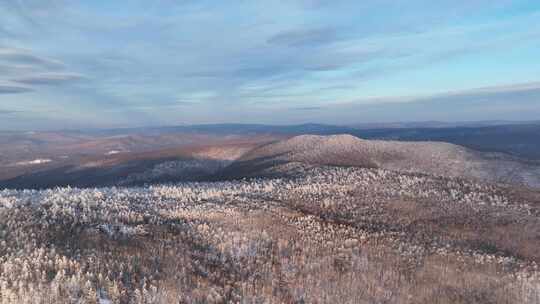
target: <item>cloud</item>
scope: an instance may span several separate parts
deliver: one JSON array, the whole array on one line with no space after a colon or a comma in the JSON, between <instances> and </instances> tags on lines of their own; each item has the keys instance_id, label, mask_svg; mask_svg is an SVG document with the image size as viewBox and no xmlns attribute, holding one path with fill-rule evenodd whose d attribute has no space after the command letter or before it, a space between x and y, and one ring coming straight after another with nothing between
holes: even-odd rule
<instances>
[{"instance_id":1,"label":"cloud","mask_svg":"<svg viewBox=\"0 0 540 304\"><path fill-rule=\"evenodd\" d=\"M21 112L19 111L5 110L1 110L0 108L0 116L6 116L15 114Z\"/></svg>"},{"instance_id":2,"label":"cloud","mask_svg":"<svg viewBox=\"0 0 540 304\"><path fill-rule=\"evenodd\" d=\"M82 75L73 73L49 73L45 74L41 74L35 75L14 79L11 80L14 82L30 85L58 85L79 80L85 78Z\"/></svg>"},{"instance_id":3,"label":"cloud","mask_svg":"<svg viewBox=\"0 0 540 304\"><path fill-rule=\"evenodd\" d=\"M34 65L38 65L49 68L63 68L65 65L60 61L48 58L36 56L29 51L20 49L12 48L0 48L0 60L5 62L23 64Z\"/></svg>"},{"instance_id":4,"label":"cloud","mask_svg":"<svg viewBox=\"0 0 540 304\"><path fill-rule=\"evenodd\" d=\"M176 101L171 104L171 105L184 106L193 106L197 105L197 102L187 101Z\"/></svg>"},{"instance_id":5,"label":"cloud","mask_svg":"<svg viewBox=\"0 0 540 304\"><path fill-rule=\"evenodd\" d=\"M126 109L137 111L152 111L165 109L166 110L182 109L196 107L201 104L200 102L190 101L172 101L170 102L161 102L151 105L146 104L148 103L140 104L134 104L126 105L121 108L116 108L109 111L113 112L126 111Z\"/></svg>"},{"instance_id":6,"label":"cloud","mask_svg":"<svg viewBox=\"0 0 540 304\"><path fill-rule=\"evenodd\" d=\"M201 104L199 103L201 102L189 101L173 101L169 102L161 102L155 105L150 106L146 105L142 106L135 106L135 108L141 109L145 108L146 109L169 108L178 108L193 107Z\"/></svg>"},{"instance_id":7,"label":"cloud","mask_svg":"<svg viewBox=\"0 0 540 304\"><path fill-rule=\"evenodd\" d=\"M313 111L320 110L324 109L324 107L318 106L309 106L305 107L299 107L291 108L291 110L304 111Z\"/></svg>"},{"instance_id":8,"label":"cloud","mask_svg":"<svg viewBox=\"0 0 540 304\"><path fill-rule=\"evenodd\" d=\"M42 25L40 22L40 18L51 16L64 8L67 2L66 0L50 0L45 2L37 0L4 0L0 2L0 9L2 9L9 13L10 17L24 24L34 27L38 27Z\"/></svg>"},{"instance_id":9,"label":"cloud","mask_svg":"<svg viewBox=\"0 0 540 304\"><path fill-rule=\"evenodd\" d=\"M344 4L342 3L346 1L340 0L298 0L294 1L297 2L302 7L306 9L320 9L335 5Z\"/></svg>"},{"instance_id":10,"label":"cloud","mask_svg":"<svg viewBox=\"0 0 540 304\"><path fill-rule=\"evenodd\" d=\"M15 94L20 93L31 92L32 90L31 88L20 86L11 85L7 84L0 84L0 94Z\"/></svg>"},{"instance_id":11,"label":"cloud","mask_svg":"<svg viewBox=\"0 0 540 304\"><path fill-rule=\"evenodd\" d=\"M285 31L277 34L269 38L267 41L270 44L280 45L284 46L293 47L316 46L332 42L338 40L338 31L333 28L318 28L316 29L305 29Z\"/></svg>"},{"instance_id":12,"label":"cloud","mask_svg":"<svg viewBox=\"0 0 540 304\"><path fill-rule=\"evenodd\" d=\"M485 94L486 95L495 94L514 93L532 91L540 90L540 82L528 82L530 83L525 83L505 85L494 86L478 88L468 90L458 91L453 91L445 93L444 95L449 96L472 96Z\"/></svg>"},{"instance_id":13,"label":"cloud","mask_svg":"<svg viewBox=\"0 0 540 304\"><path fill-rule=\"evenodd\" d=\"M540 82L523 83L503 85L476 88L443 92L435 94L426 95L398 96L385 96L366 98L361 98L351 101L336 104L342 106L356 106L387 105L403 105L409 103L416 103L451 102L455 101L472 102L476 100L489 101L500 100L505 100L510 103L514 100L514 97L520 97L524 96L531 97L535 96L540 93Z\"/></svg>"},{"instance_id":14,"label":"cloud","mask_svg":"<svg viewBox=\"0 0 540 304\"><path fill-rule=\"evenodd\" d=\"M325 111L321 112L324 116L318 117L322 121L337 123L332 117L339 117L341 122L356 123L362 121L368 122L411 121L437 120L446 121L509 120L537 120L540 110L538 103L540 99L540 82L530 82L532 83L505 85L472 89L468 90L454 91L426 96L384 97L365 99L324 107Z\"/></svg>"}]
</instances>

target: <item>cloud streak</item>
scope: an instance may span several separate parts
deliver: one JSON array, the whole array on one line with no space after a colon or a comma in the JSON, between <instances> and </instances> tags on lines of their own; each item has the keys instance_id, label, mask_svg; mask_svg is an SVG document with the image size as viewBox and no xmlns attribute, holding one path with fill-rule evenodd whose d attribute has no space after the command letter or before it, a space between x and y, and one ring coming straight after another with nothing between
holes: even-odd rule
<instances>
[{"instance_id":1,"label":"cloud streak","mask_svg":"<svg viewBox=\"0 0 540 304\"><path fill-rule=\"evenodd\" d=\"M15 114L20 112L19 111L3 110L0 109L0 116L6 116Z\"/></svg>"},{"instance_id":2,"label":"cloud streak","mask_svg":"<svg viewBox=\"0 0 540 304\"><path fill-rule=\"evenodd\" d=\"M26 50L17 49L9 48L0 48L0 60L9 63L24 64L33 65L37 65L48 68L63 68L64 64L61 62L53 59L42 57L37 56Z\"/></svg>"},{"instance_id":3,"label":"cloud streak","mask_svg":"<svg viewBox=\"0 0 540 304\"><path fill-rule=\"evenodd\" d=\"M304 111L315 111L324 109L324 107L316 106L309 106L307 107L301 107L291 108L291 110Z\"/></svg>"},{"instance_id":4,"label":"cloud streak","mask_svg":"<svg viewBox=\"0 0 540 304\"><path fill-rule=\"evenodd\" d=\"M316 29L305 29L284 31L273 36L266 41L271 44L281 45L282 46L295 47L316 46L329 43L338 40L338 33L336 29L330 28L320 28Z\"/></svg>"},{"instance_id":5,"label":"cloud streak","mask_svg":"<svg viewBox=\"0 0 540 304\"><path fill-rule=\"evenodd\" d=\"M59 85L83 79L84 77L83 75L70 73L50 73L46 74L40 74L28 76L10 80L17 83L29 85Z\"/></svg>"},{"instance_id":6,"label":"cloud streak","mask_svg":"<svg viewBox=\"0 0 540 304\"><path fill-rule=\"evenodd\" d=\"M30 92L32 91L32 89L27 87L13 85L5 84L0 84L0 94L16 94Z\"/></svg>"},{"instance_id":7,"label":"cloud streak","mask_svg":"<svg viewBox=\"0 0 540 304\"><path fill-rule=\"evenodd\" d=\"M318 118L325 121L337 123L331 120L332 115L339 117L344 121L352 123L359 120L371 122L419 121L434 120L448 121L511 120L536 120L540 112L538 104L540 97L540 82L505 85L448 92L429 96L383 97L375 99L367 99L344 103L324 107L322 113L327 114Z\"/></svg>"}]
</instances>

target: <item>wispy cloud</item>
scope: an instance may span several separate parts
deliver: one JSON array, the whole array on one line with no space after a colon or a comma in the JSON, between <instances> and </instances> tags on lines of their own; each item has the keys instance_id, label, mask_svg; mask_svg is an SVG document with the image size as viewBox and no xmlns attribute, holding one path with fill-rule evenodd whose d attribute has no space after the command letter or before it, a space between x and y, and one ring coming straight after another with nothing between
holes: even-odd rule
<instances>
[{"instance_id":1,"label":"wispy cloud","mask_svg":"<svg viewBox=\"0 0 540 304\"><path fill-rule=\"evenodd\" d=\"M12 115L18 113L19 113L19 111L5 110L0 109L0 116L5 116Z\"/></svg>"},{"instance_id":2,"label":"wispy cloud","mask_svg":"<svg viewBox=\"0 0 540 304\"><path fill-rule=\"evenodd\" d=\"M315 46L338 40L338 33L336 29L332 28L318 28L316 29L305 29L284 31L275 35L271 37L267 40L268 43L273 44L282 45L290 47Z\"/></svg>"},{"instance_id":3,"label":"wispy cloud","mask_svg":"<svg viewBox=\"0 0 540 304\"><path fill-rule=\"evenodd\" d=\"M40 57L33 54L29 51L20 49L12 48L0 48L0 61L11 63L19 64L38 65L48 68L63 68L64 64L60 61L44 57Z\"/></svg>"},{"instance_id":4,"label":"wispy cloud","mask_svg":"<svg viewBox=\"0 0 540 304\"><path fill-rule=\"evenodd\" d=\"M507 119L516 120L535 120L540 114L540 107L537 106L540 99L540 83L534 82L532 83L516 84L487 87L447 92L425 96L406 96L400 97L392 96L357 100L352 102L338 103L332 106L325 106L319 119L326 121L332 121L331 116L339 117L344 121L366 121L370 122L385 121L414 121L433 120L450 121Z\"/></svg>"},{"instance_id":5,"label":"wispy cloud","mask_svg":"<svg viewBox=\"0 0 540 304\"><path fill-rule=\"evenodd\" d=\"M502 85L474 88L459 90L439 92L434 94L420 95L394 96L384 96L364 98L359 98L348 101L335 103L333 106L360 106L358 107L377 105L401 105L409 103L430 103L447 101L450 105L455 100L474 102L476 100L483 100L487 106L491 102L504 100L505 95L510 98L505 101L512 103L515 98L524 95L528 97L532 100L540 91L540 82L529 82L525 83Z\"/></svg>"},{"instance_id":6,"label":"wispy cloud","mask_svg":"<svg viewBox=\"0 0 540 304\"><path fill-rule=\"evenodd\" d=\"M12 79L13 82L30 85L58 85L83 79L84 77L83 75L71 73L48 73L44 74L40 74L23 77L15 79Z\"/></svg>"},{"instance_id":7,"label":"wispy cloud","mask_svg":"<svg viewBox=\"0 0 540 304\"><path fill-rule=\"evenodd\" d=\"M315 111L319 110L324 109L324 107L316 106L309 106L305 107L299 107L291 108L291 110L304 111Z\"/></svg>"},{"instance_id":8,"label":"wispy cloud","mask_svg":"<svg viewBox=\"0 0 540 304\"><path fill-rule=\"evenodd\" d=\"M0 84L0 94L15 94L20 93L31 92L32 90L31 88L20 86L5 84Z\"/></svg>"}]
</instances>

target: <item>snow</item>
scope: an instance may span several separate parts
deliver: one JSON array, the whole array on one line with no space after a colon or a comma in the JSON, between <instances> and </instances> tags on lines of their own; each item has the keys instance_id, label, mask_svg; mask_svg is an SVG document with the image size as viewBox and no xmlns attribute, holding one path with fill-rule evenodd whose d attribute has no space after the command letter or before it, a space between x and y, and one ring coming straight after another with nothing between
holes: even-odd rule
<instances>
[{"instance_id":1,"label":"snow","mask_svg":"<svg viewBox=\"0 0 540 304\"><path fill-rule=\"evenodd\" d=\"M52 162L52 160L50 159L37 159L29 161L25 161L17 162L16 165L19 166L23 166L36 165L48 163Z\"/></svg>"},{"instance_id":2,"label":"snow","mask_svg":"<svg viewBox=\"0 0 540 304\"><path fill-rule=\"evenodd\" d=\"M440 142L409 142L399 141L365 140L349 135L318 136L314 135L301 135L282 141L257 148L247 153L241 160L258 162L265 161L298 162L310 165L332 165L381 168L394 171L420 173L429 174L439 176L468 178L490 182L495 182L524 185L535 188L540 186L540 165L522 162L505 155L494 157L488 154L474 151L458 145Z\"/></svg>"},{"instance_id":3,"label":"snow","mask_svg":"<svg viewBox=\"0 0 540 304\"><path fill-rule=\"evenodd\" d=\"M122 151L116 150L112 150L108 152L107 151L106 155L113 155L117 154L122 153Z\"/></svg>"}]
</instances>

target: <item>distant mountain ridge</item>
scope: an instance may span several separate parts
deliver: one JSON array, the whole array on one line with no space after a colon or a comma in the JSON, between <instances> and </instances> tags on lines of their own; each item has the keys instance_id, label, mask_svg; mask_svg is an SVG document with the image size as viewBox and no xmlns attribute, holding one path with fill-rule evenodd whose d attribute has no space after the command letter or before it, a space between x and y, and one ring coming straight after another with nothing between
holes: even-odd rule
<instances>
[{"instance_id":1,"label":"distant mountain ridge","mask_svg":"<svg viewBox=\"0 0 540 304\"><path fill-rule=\"evenodd\" d=\"M368 123L342 126L312 123L293 125L235 124L215 124L134 129L144 133L159 134L165 132L205 133L222 135L231 134L243 135L250 134L277 134L294 136L303 134L324 135L349 134L366 139L397 140L402 141L436 141L447 142L486 152L501 152L522 158L540 160L540 121L523 122L499 121L486 121L484 122L470 122L456 123L434 122L388 123ZM117 129L103 132L124 133L132 129Z\"/></svg>"},{"instance_id":2,"label":"distant mountain ridge","mask_svg":"<svg viewBox=\"0 0 540 304\"><path fill-rule=\"evenodd\" d=\"M367 139L374 139L408 141L438 141L447 142L486 152L500 152L526 159L540 160L540 121L522 122L500 121L469 122L453 123L432 121L432 122L380 123L361 123L342 126L312 123L289 125L239 124L212 124L154 127L108 129L100 130L78 130L35 132L0 132L0 149L11 142L26 142L31 141L38 145L44 145L50 141L49 137L55 134L61 137L72 138L124 136L141 138L141 141L152 141L151 138L182 134L187 135L236 136L254 135L255 136L272 134L282 136L293 136L305 134L322 135L348 134Z\"/></svg>"},{"instance_id":3,"label":"distant mountain ridge","mask_svg":"<svg viewBox=\"0 0 540 304\"><path fill-rule=\"evenodd\" d=\"M356 129L351 127L314 124L279 126L232 124L208 125L90 131L44 132L5 132L0 134L0 188L42 188L68 185L86 187L106 185L170 182L189 180L208 180L249 177L268 173L268 168L278 172L291 172L298 164L310 166L327 165L384 168L392 170L471 178L492 182L502 182L533 186L538 184L538 167L540 163L540 124L524 124L477 127ZM225 145L241 145L241 153L234 153L234 157L220 158L224 154ZM210 155L194 154L193 148L203 146L214 149Z\"/></svg>"}]
</instances>

